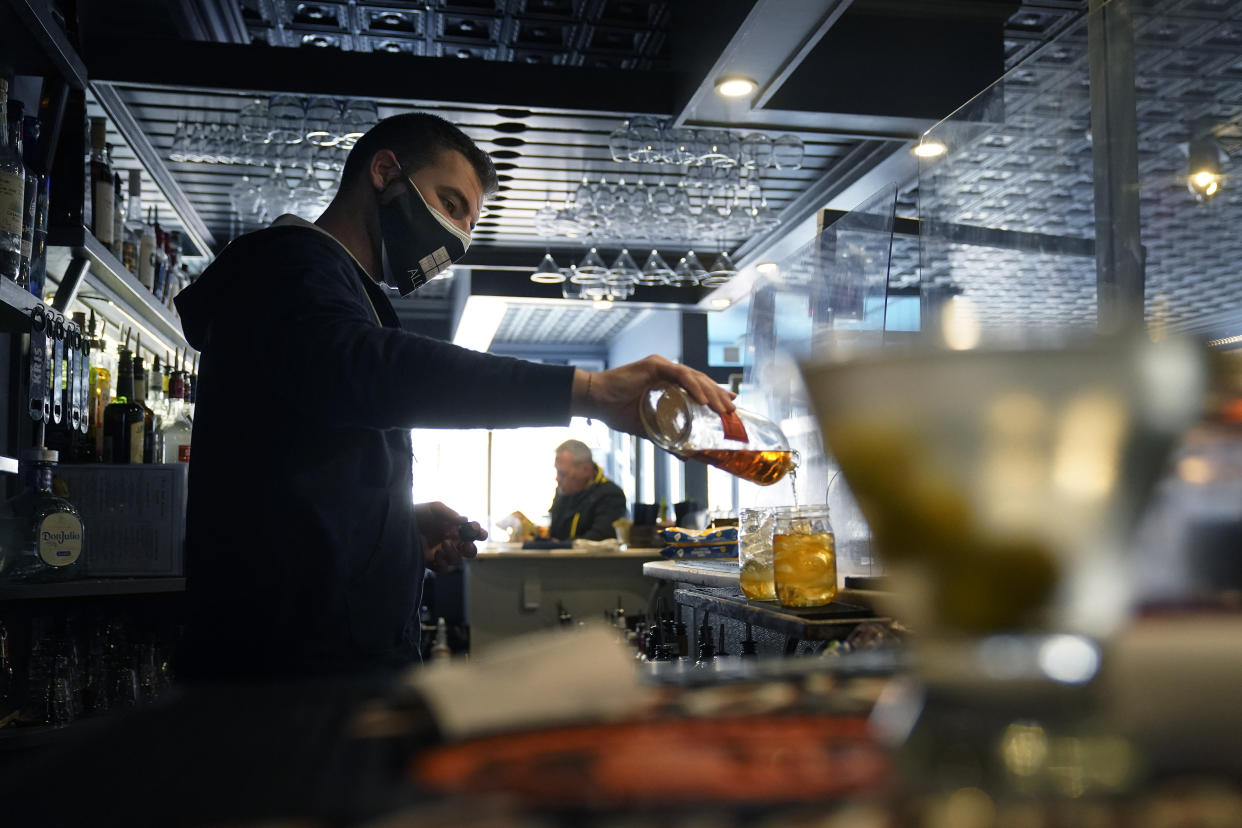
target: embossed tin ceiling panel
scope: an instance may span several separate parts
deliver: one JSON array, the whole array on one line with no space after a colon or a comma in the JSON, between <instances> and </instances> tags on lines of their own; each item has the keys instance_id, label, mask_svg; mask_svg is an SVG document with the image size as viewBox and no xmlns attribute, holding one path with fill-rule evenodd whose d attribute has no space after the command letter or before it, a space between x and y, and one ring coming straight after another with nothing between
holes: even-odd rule
<instances>
[{"instance_id":1,"label":"embossed tin ceiling panel","mask_svg":"<svg viewBox=\"0 0 1242 828\"><path fill-rule=\"evenodd\" d=\"M1242 259L1242 189L1234 172L1242 158L1242 0L1147 0L1134 4L1141 230L1146 260L1146 303L1149 322L1214 335L1242 332L1242 282L1235 264ZM919 200L921 217L941 223L1036 234L1071 240L1094 238L1095 222L1085 17L1082 10L1030 1L1011 20L1007 35L1017 43L1027 28L1055 29L1057 40L1012 53L1019 65L976 103L978 120L951 122L936 129L954 146L942 169L927 163L918 189L903 193L899 214ZM1036 251L955 244L946 235L924 250L925 284L965 294L979 305L988 323L998 326L1092 325L1096 318L1095 259L1053 250ZM1188 144L1204 123L1222 154L1222 192L1201 205L1187 190ZM905 286L918 267L910 243L901 243L894 252L894 284Z\"/></svg>"},{"instance_id":2,"label":"embossed tin ceiling panel","mask_svg":"<svg viewBox=\"0 0 1242 828\"><path fill-rule=\"evenodd\" d=\"M666 0L433 0L429 2L327 2L302 2L298 0L237 0L250 41L281 47L333 48L348 51L378 51L421 55L572 66L598 66L620 69L668 68L666 43L670 14Z\"/></svg>"}]
</instances>

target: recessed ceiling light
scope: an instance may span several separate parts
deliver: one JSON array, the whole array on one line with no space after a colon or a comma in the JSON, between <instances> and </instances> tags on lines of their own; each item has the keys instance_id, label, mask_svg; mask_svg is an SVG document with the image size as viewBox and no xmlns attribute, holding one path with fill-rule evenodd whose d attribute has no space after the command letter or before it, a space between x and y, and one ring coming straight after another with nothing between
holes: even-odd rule
<instances>
[{"instance_id":1,"label":"recessed ceiling light","mask_svg":"<svg viewBox=\"0 0 1242 828\"><path fill-rule=\"evenodd\" d=\"M921 158L935 158L944 155L947 151L946 145L942 142L936 139L924 139L912 149L914 154Z\"/></svg>"},{"instance_id":2,"label":"recessed ceiling light","mask_svg":"<svg viewBox=\"0 0 1242 828\"><path fill-rule=\"evenodd\" d=\"M752 78L736 75L721 77L716 83L715 89L721 96L733 98L743 97L752 93L757 89L757 84Z\"/></svg>"},{"instance_id":3,"label":"recessed ceiling light","mask_svg":"<svg viewBox=\"0 0 1242 828\"><path fill-rule=\"evenodd\" d=\"M775 273L780 269L776 262L763 262L756 265L756 269L761 273L767 275L771 275Z\"/></svg>"}]
</instances>

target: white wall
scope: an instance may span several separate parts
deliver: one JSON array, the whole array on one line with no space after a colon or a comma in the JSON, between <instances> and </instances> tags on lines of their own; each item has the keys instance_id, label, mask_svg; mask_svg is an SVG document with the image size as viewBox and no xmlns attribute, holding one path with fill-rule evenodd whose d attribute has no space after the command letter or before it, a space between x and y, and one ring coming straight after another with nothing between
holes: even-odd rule
<instances>
[{"instance_id":1,"label":"white wall","mask_svg":"<svg viewBox=\"0 0 1242 828\"><path fill-rule=\"evenodd\" d=\"M652 354L657 354L678 362L682 357L681 341L682 335L681 310L652 310L647 311L613 339L609 349L609 367L614 367L632 362Z\"/></svg>"}]
</instances>

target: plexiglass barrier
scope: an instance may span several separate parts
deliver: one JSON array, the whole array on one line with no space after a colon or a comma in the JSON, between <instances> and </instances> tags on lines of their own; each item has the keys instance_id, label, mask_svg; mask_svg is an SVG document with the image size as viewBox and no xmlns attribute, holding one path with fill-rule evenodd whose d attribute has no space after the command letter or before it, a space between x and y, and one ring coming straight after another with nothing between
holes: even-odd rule
<instances>
[{"instance_id":1,"label":"plexiglass barrier","mask_svg":"<svg viewBox=\"0 0 1242 828\"><path fill-rule=\"evenodd\" d=\"M896 197L896 185L885 187L850 212L827 217L834 219L808 244L761 273L752 294L747 339L752 352L739 405L761 412L780 424L800 460L796 474L771 488L739 483L739 508L827 503L832 510L832 521L836 534L839 576L877 574L867 526L825 450L797 364L821 349L840 351L878 348L883 343Z\"/></svg>"},{"instance_id":2,"label":"plexiglass barrier","mask_svg":"<svg viewBox=\"0 0 1242 828\"><path fill-rule=\"evenodd\" d=\"M962 350L979 342L1015 339L1043 341L1074 329L1094 327L1097 314L1093 174L1085 18L928 132L920 144L919 194L924 329L939 335L948 346Z\"/></svg>"}]
</instances>

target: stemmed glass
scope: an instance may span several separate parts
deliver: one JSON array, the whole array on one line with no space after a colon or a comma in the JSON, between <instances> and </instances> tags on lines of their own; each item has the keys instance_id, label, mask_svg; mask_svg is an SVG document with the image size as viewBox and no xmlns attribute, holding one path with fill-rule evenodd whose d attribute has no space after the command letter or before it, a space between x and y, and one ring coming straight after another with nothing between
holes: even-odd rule
<instances>
[{"instance_id":1,"label":"stemmed glass","mask_svg":"<svg viewBox=\"0 0 1242 828\"><path fill-rule=\"evenodd\" d=\"M325 97L316 97L311 99L307 106L305 116L305 140L316 146L335 146L344 136L338 130L342 123L341 107L336 99Z\"/></svg>"},{"instance_id":2,"label":"stemmed glass","mask_svg":"<svg viewBox=\"0 0 1242 828\"><path fill-rule=\"evenodd\" d=\"M639 284L650 286L665 285L670 283L674 275L672 270L658 252L653 249L644 264L641 275L636 278Z\"/></svg>"},{"instance_id":3,"label":"stemmed glass","mask_svg":"<svg viewBox=\"0 0 1242 828\"><path fill-rule=\"evenodd\" d=\"M270 99L268 107L271 125L270 140L276 143L296 144L302 141L305 133L304 127L306 111L303 99L292 95L275 95Z\"/></svg>"},{"instance_id":4,"label":"stemmed glass","mask_svg":"<svg viewBox=\"0 0 1242 828\"><path fill-rule=\"evenodd\" d=\"M574 273L569 280L581 285L594 285L603 283L608 273L608 269L603 260L599 255L597 250L593 246L578 264Z\"/></svg>"},{"instance_id":5,"label":"stemmed glass","mask_svg":"<svg viewBox=\"0 0 1242 828\"><path fill-rule=\"evenodd\" d=\"M530 277L531 282L547 284L559 284L565 282L567 277L560 269L548 250Z\"/></svg>"},{"instance_id":6,"label":"stemmed glass","mask_svg":"<svg viewBox=\"0 0 1242 828\"><path fill-rule=\"evenodd\" d=\"M255 98L241 110L238 119L242 140L249 143L260 144L267 144L271 139L271 128L267 101Z\"/></svg>"},{"instance_id":7,"label":"stemmed glass","mask_svg":"<svg viewBox=\"0 0 1242 828\"><path fill-rule=\"evenodd\" d=\"M176 125L172 144L168 156L170 161L179 162L184 162L188 160L188 135L187 126L184 120L179 120Z\"/></svg>"},{"instance_id":8,"label":"stemmed glass","mask_svg":"<svg viewBox=\"0 0 1242 828\"><path fill-rule=\"evenodd\" d=\"M371 100L351 99L346 101L341 115L340 144L343 149L351 149L357 140L379 122L378 108L376 103Z\"/></svg>"}]
</instances>

